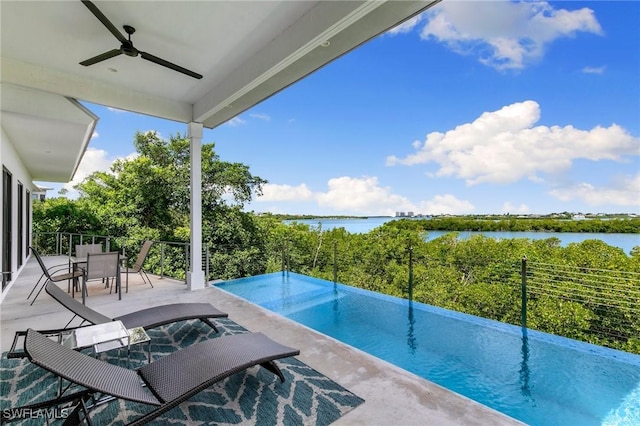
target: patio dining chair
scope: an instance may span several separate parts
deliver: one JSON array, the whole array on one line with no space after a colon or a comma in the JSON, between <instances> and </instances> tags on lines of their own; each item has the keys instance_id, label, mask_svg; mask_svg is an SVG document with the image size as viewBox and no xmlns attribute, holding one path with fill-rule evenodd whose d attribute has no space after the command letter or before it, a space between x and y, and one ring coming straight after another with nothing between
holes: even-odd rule
<instances>
[{"instance_id":1,"label":"patio dining chair","mask_svg":"<svg viewBox=\"0 0 640 426\"><path fill-rule=\"evenodd\" d=\"M75 244L75 259L86 259L89 252L90 253L102 253L103 251L102 244ZM79 267L84 268L86 267L86 262L77 262L79 261L72 262L70 257L70 263L74 263L71 265L77 268ZM107 285L109 284L107 280Z\"/></svg>"},{"instance_id":2,"label":"patio dining chair","mask_svg":"<svg viewBox=\"0 0 640 426\"><path fill-rule=\"evenodd\" d=\"M87 281L95 279L107 279L107 287L110 279L113 278L111 282L111 287L113 286L113 282L116 281L116 291L121 291L119 284L120 280L119 276L120 268L119 264L120 260L120 256L119 252L108 252L106 253L87 253L86 265L79 265L77 269L83 272L82 291L82 295L83 305L85 302L85 297L88 296L87 287Z\"/></svg>"},{"instance_id":3,"label":"patio dining chair","mask_svg":"<svg viewBox=\"0 0 640 426\"><path fill-rule=\"evenodd\" d=\"M87 253L102 253L103 251L102 244L76 244L75 247L76 258L82 258L87 257Z\"/></svg>"},{"instance_id":4,"label":"patio dining chair","mask_svg":"<svg viewBox=\"0 0 640 426\"><path fill-rule=\"evenodd\" d=\"M42 281L42 284L29 305L33 305L33 304L47 283L52 282L54 283L66 280L70 282L73 281L74 290L78 284L78 279L84 276L82 270L71 270L68 264L60 264L47 268L38 252L34 247L30 246L29 248L42 270L42 274L27 297L27 301Z\"/></svg>"},{"instance_id":5,"label":"patio dining chair","mask_svg":"<svg viewBox=\"0 0 640 426\"><path fill-rule=\"evenodd\" d=\"M138 273L142 278L143 282L148 283L152 288L154 287L151 281L146 272L143 268L143 265L148 255L153 242L147 239L143 244L134 264L131 268L127 267L123 268L122 272L131 273ZM126 290L124 291L128 292L128 277L127 275Z\"/></svg>"}]
</instances>

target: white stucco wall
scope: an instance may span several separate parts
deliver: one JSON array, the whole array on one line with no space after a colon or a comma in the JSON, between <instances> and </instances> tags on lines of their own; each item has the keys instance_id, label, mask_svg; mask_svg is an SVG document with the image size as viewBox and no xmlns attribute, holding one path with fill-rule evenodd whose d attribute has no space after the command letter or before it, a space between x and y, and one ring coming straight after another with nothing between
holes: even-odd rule
<instances>
[{"instance_id":1,"label":"white stucco wall","mask_svg":"<svg viewBox=\"0 0 640 426\"><path fill-rule=\"evenodd\" d=\"M12 174L12 207L11 211L12 217L12 241L11 250L13 254L11 261L11 270L14 280L19 271L17 255L18 253L18 244L24 244L24 240L21 240L18 235L18 210L17 206L18 200L18 184L22 182L23 188L23 202L25 204L22 210L23 216L23 226L25 227L25 237L30 244L32 219L31 217L27 218L27 212L26 203L31 203L30 197L27 197L26 191L34 192L34 187L32 178L21 159L14 148L14 146L4 129L0 128L0 163ZM0 302L12 284L11 281L0 297ZM0 224L3 223L4 208L0 208ZM3 244L0 244L0 259L2 259L3 254ZM0 186L0 200L3 199L3 188ZM29 255L23 248L23 258ZM32 213L32 208L30 208L28 213ZM30 229L26 229L27 223ZM25 262L23 259L23 267Z\"/></svg>"}]
</instances>

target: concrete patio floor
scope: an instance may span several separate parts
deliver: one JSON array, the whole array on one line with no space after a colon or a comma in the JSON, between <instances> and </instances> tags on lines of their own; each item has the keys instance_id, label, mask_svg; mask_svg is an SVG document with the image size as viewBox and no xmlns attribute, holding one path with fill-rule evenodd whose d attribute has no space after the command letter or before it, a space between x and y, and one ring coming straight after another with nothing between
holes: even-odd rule
<instances>
[{"instance_id":1,"label":"concrete patio floor","mask_svg":"<svg viewBox=\"0 0 640 426\"><path fill-rule=\"evenodd\" d=\"M339 425L516 425L521 423L485 406L450 391L352 347L213 287L190 292L181 281L151 276L155 289L143 283L138 274L129 274L129 292L123 294L122 300L98 283L90 285L87 305L108 316L116 316L148 307L177 302L208 302L228 313L230 319L254 333L260 331L280 343L300 349L301 353L297 358L335 381L364 399L365 403L333 423ZM9 350L15 332L26 328L47 329L63 327L73 316L43 291L32 307L25 298L42 273L35 259L30 259L0 305L1 338L2 352ZM67 262L67 257L44 257L48 266Z\"/></svg>"}]
</instances>

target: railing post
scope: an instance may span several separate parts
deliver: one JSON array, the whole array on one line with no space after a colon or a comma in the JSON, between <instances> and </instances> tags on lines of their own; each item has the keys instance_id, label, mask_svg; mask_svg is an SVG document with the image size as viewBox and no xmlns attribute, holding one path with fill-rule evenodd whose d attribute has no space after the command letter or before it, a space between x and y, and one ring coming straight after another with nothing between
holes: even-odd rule
<instances>
[{"instance_id":1,"label":"railing post","mask_svg":"<svg viewBox=\"0 0 640 426\"><path fill-rule=\"evenodd\" d=\"M161 243L160 247L161 249L160 268L160 277L163 278L164 278L164 243Z\"/></svg>"},{"instance_id":2,"label":"railing post","mask_svg":"<svg viewBox=\"0 0 640 426\"><path fill-rule=\"evenodd\" d=\"M337 260L337 240L334 240L334 253L333 272L333 278L334 284L337 283L337 273L338 269Z\"/></svg>"},{"instance_id":3,"label":"railing post","mask_svg":"<svg viewBox=\"0 0 640 426\"><path fill-rule=\"evenodd\" d=\"M190 244L185 246L185 283L187 283L187 276L190 266L190 251L189 253L190 248Z\"/></svg>"},{"instance_id":4,"label":"railing post","mask_svg":"<svg viewBox=\"0 0 640 426\"><path fill-rule=\"evenodd\" d=\"M205 281L208 281L210 264L210 247L208 243L205 248Z\"/></svg>"},{"instance_id":5,"label":"railing post","mask_svg":"<svg viewBox=\"0 0 640 426\"><path fill-rule=\"evenodd\" d=\"M281 260L281 269L283 273L284 273L286 269L285 260L285 249L286 241L284 240L282 241Z\"/></svg>"},{"instance_id":6,"label":"railing post","mask_svg":"<svg viewBox=\"0 0 640 426\"><path fill-rule=\"evenodd\" d=\"M527 259L524 255L521 261L521 283L522 281L521 288L521 323L523 328L527 328Z\"/></svg>"},{"instance_id":7,"label":"railing post","mask_svg":"<svg viewBox=\"0 0 640 426\"><path fill-rule=\"evenodd\" d=\"M289 246L288 243L286 243L285 248L285 252L286 268L287 272L289 272L291 267L290 266L290 257L288 247Z\"/></svg>"},{"instance_id":8,"label":"railing post","mask_svg":"<svg viewBox=\"0 0 640 426\"><path fill-rule=\"evenodd\" d=\"M409 300L413 300L413 249L411 244L408 249L409 251Z\"/></svg>"}]
</instances>

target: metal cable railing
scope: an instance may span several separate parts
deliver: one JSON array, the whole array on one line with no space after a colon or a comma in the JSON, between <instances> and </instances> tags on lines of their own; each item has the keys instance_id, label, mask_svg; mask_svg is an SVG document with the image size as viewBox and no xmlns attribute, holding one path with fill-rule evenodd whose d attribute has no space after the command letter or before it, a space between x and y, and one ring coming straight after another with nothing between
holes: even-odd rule
<instances>
[{"instance_id":1,"label":"metal cable railing","mask_svg":"<svg viewBox=\"0 0 640 426\"><path fill-rule=\"evenodd\" d=\"M282 269L382 292L417 301L457 310L551 333L633 352L640 353L640 273L627 271L603 269L502 258L498 259L478 253L471 253L467 256L445 253L440 257L417 252L409 245L375 253L375 246L364 256L359 256L345 245L340 249L337 242L320 257L303 254L288 241L282 244ZM317 253L312 245L308 245L309 253ZM498 306L487 308L492 302Z\"/></svg>"},{"instance_id":2,"label":"metal cable railing","mask_svg":"<svg viewBox=\"0 0 640 426\"><path fill-rule=\"evenodd\" d=\"M640 299L640 274L632 272L607 270L529 262L526 264L527 286L529 293L533 295L538 294L553 293L568 300L581 301L593 301L606 304L609 306L628 305L635 311L640 312L640 307L637 303Z\"/></svg>"},{"instance_id":3,"label":"metal cable railing","mask_svg":"<svg viewBox=\"0 0 640 426\"><path fill-rule=\"evenodd\" d=\"M527 304L552 299L562 308L560 303L569 304L569 309L574 309L577 316L583 316L581 332L595 338L600 344L616 347L633 339L640 339L640 273L628 271L611 270L565 265L548 264L539 262L528 262L522 259L522 289L525 302L522 307L523 317L523 325L527 325ZM583 311L577 311L574 307L578 307Z\"/></svg>"},{"instance_id":4,"label":"metal cable railing","mask_svg":"<svg viewBox=\"0 0 640 426\"><path fill-rule=\"evenodd\" d=\"M318 240L299 242L285 240L267 247L204 244L201 263L207 280L235 278L280 270L292 271L423 302L503 321L624 350L629 342L640 350L640 273L565 265L510 259L497 259L478 253L436 256L428 255L407 245L383 250L373 247L365 255L342 243L323 241L322 251ZM145 264L145 270L160 276L185 280L190 266L189 243L155 241ZM34 244L45 254L67 254L75 242L102 242L112 249L135 254L139 247L125 244L125 240L110 236L52 233L34 235ZM472 292L479 291L492 300L476 303ZM487 308L489 302L501 305L493 310Z\"/></svg>"},{"instance_id":5,"label":"metal cable railing","mask_svg":"<svg viewBox=\"0 0 640 426\"><path fill-rule=\"evenodd\" d=\"M130 243L124 238L110 236L87 234L53 232L49 233L33 233L33 246L43 255L72 256L75 252L75 244L103 244L104 251L120 251L125 257L129 255L129 261L133 263L142 243ZM144 265L146 271L163 277L185 280L190 263L189 258L189 244L180 242L154 241Z\"/></svg>"}]
</instances>

